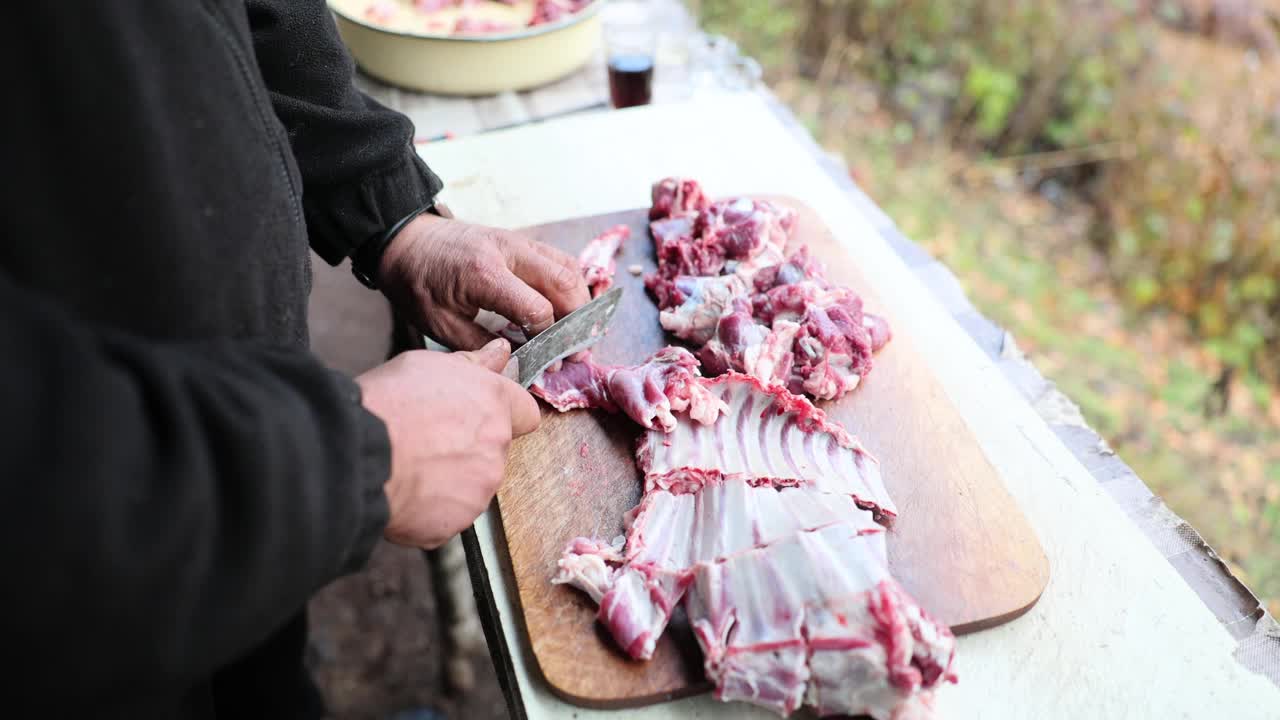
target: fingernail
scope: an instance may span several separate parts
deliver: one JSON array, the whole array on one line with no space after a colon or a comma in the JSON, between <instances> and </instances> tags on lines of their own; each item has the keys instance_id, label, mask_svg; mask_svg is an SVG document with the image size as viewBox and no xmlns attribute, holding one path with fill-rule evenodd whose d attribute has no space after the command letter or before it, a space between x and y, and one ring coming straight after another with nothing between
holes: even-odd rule
<instances>
[{"instance_id":1,"label":"fingernail","mask_svg":"<svg viewBox=\"0 0 1280 720\"><path fill-rule=\"evenodd\" d=\"M508 342L502 338L496 338L484 346L481 350L488 351L499 350Z\"/></svg>"}]
</instances>

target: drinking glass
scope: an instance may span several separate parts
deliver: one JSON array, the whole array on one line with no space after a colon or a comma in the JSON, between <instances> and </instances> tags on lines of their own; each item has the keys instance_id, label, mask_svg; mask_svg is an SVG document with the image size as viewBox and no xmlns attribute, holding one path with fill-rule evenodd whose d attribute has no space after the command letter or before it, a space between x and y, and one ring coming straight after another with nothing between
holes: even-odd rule
<instances>
[{"instance_id":1,"label":"drinking glass","mask_svg":"<svg viewBox=\"0 0 1280 720\"><path fill-rule=\"evenodd\" d=\"M652 99L652 88L657 34L652 23L652 13L648 3L637 0L611 0L603 9L604 40L609 80L611 104L616 109L648 104Z\"/></svg>"}]
</instances>

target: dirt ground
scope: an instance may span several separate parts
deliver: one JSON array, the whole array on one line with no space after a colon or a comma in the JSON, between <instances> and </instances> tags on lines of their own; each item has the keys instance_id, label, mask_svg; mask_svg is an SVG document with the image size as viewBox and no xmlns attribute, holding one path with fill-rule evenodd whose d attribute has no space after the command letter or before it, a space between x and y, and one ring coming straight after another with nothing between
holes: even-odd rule
<instances>
[{"instance_id":1,"label":"dirt ground","mask_svg":"<svg viewBox=\"0 0 1280 720\"><path fill-rule=\"evenodd\" d=\"M464 695L446 692L441 651L443 645L427 566L421 552L381 543L365 572L336 581L311 601L311 644L308 661L335 720L479 720L507 718L506 708L488 655L482 652L471 656L477 685Z\"/></svg>"},{"instance_id":2,"label":"dirt ground","mask_svg":"<svg viewBox=\"0 0 1280 720\"><path fill-rule=\"evenodd\" d=\"M365 572L341 579L323 590L311 603L311 645L308 661L335 720L484 720L508 717L491 662L483 650L470 658L475 672L475 686L465 694L448 694L445 685L442 630L439 626L429 571L421 552L383 543L376 549ZM387 306L379 294L359 286L345 266L334 270L313 256L314 284L309 315L313 350L332 368L355 374L380 363L387 353L391 325Z\"/></svg>"}]
</instances>

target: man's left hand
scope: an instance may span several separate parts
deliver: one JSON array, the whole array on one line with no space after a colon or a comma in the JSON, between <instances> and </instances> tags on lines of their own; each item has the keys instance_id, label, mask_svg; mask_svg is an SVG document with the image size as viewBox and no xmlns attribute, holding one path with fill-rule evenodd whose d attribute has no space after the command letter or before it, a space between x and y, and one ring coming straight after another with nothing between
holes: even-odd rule
<instances>
[{"instance_id":1,"label":"man's left hand","mask_svg":"<svg viewBox=\"0 0 1280 720\"><path fill-rule=\"evenodd\" d=\"M502 315L531 334L540 332L590 299L576 259L552 247L529 240L517 233L424 214L413 220L392 239L383 256L379 271L379 283L385 293L419 329L455 350L477 350L495 338L474 322L478 311L482 309Z\"/></svg>"}]
</instances>

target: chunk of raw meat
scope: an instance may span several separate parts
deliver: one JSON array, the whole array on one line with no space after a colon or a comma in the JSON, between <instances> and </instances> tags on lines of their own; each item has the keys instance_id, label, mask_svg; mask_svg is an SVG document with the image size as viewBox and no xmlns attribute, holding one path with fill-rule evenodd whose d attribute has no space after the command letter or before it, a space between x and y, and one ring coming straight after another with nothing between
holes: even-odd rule
<instances>
[{"instance_id":1,"label":"chunk of raw meat","mask_svg":"<svg viewBox=\"0 0 1280 720\"><path fill-rule=\"evenodd\" d=\"M807 306L795 343L795 379L803 391L818 399L826 399L838 397L853 389L872 368L874 352L879 349L874 340L879 339L881 347L888 338L888 327L881 319L861 313L860 302L856 305L836 303L826 307L816 304ZM879 334L873 336L873 328Z\"/></svg>"},{"instance_id":2,"label":"chunk of raw meat","mask_svg":"<svg viewBox=\"0 0 1280 720\"><path fill-rule=\"evenodd\" d=\"M708 201L699 183L693 179L669 177L654 184L651 190L651 200L650 219L655 220L691 212L699 212L707 207Z\"/></svg>"},{"instance_id":3,"label":"chunk of raw meat","mask_svg":"<svg viewBox=\"0 0 1280 720\"><path fill-rule=\"evenodd\" d=\"M751 303L744 298L736 298L731 311L719 318L713 338L699 352L699 358L709 374L715 375L733 371L753 376L765 384L781 383L785 384L789 381L794 360L792 351L794 339L801 328L798 324L784 320L777 320L771 328L760 324L751 316Z\"/></svg>"},{"instance_id":4,"label":"chunk of raw meat","mask_svg":"<svg viewBox=\"0 0 1280 720\"><path fill-rule=\"evenodd\" d=\"M535 0L533 15L528 25L534 26L559 20L568 15L579 12L594 0Z\"/></svg>"},{"instance_id":5,"label":"chunk of raw meat","mask_svg":"<svg viewBox=\"0 0 1280 720\"><path fill-rule=\"evenodd\" d=\"M608 383L611 398L628 416L646 428L670 432L678 425L673 412L687 412L690 418L701 424L714 423L721 413L728 411L723 402L701 384L697 359L684 348L668 347L661 350L640 366L617 368L609 376Z\"/></svg>"},{"instance_id":6,"label":"chunk of raw meat","mask_svg":"<svg viewBox=\"0 0 1280 720\"><path fill-rule=\"evenodd\" d=\"M655 244L658 269L654 275L659 278L670 279L683 275L698 276L711 276L718 275L727 263L723 247L712 238L695 237L689 238L678 237L674 240Z\"/></svg>"},{"instance_id":7,"label":"chunk of raw meat","mask_svg":"<svg viewBox=\"0 0 1280 720\"><path fill-rule=\"evenodd\" d=\"M462 4L457 0L414 0L414 5L417 10L421 12L428 13L436 12L445 8Z\"/></svg>"},{"instance_id":8,"label":"chunk of raw meat","mask_svg":"<svg viewBox=\"0 0 1280 720\"><path fill-rule=\"evenodd\" d=\"M753 277L753 285L756 293L764 293L777 287L796 284L808 280L817 282L823 288L828 287L825 277L825 267L816 259L811 257L807 246L801 245L785 262L764 268Z\"/></svg>"},{"instance_id":9,"label":"chunk of raw meat","mask_svg":"<svg viewBox=\"0 0 1280 720\"><path fill-rule=\"evenodd\" d=\"M535 0L533 14L528 26L533 26L553 22L573 12L566 4L555 0Z\"/></svg>"},{"instance_id":10,"label":"chunk of raw meat","mask_svg":"<svg viewBox=\"0 0 1280 720\"><path fill-rule=\"evenodd\" d=\"M567 359L543 372L539 378L530 386L530 392L561 412L579 408L598 408L612 413L618 410L611 397L608 386L609 376L613 368L595 363L587 352L582 354L576 359Z\"/></svg>"},{"instance_id":11,"label":"chunk of raw meat","mask_svg":"<svg viewBox=\"0 0 1280 720\"><path fill-rule=\"evenodd\" d=\"M697 213L684 213L651 221L649 227L654 241L656 253L660 255L663 248L671 244L690 241L694 235L694 228L697 218Z\"/></svg>"},{"instance_id":12,"label":"chunk of raw meat","mask_svg":"<svg viewBox=\"0 0 1280 720\"><path fill-rule=\"evenodd\" d=\"M696 235L708 244L719 247L727 260L747 260L755 257L768 249L778 254L775 262L780 262L796 218L795 211L767 201L748 198L735 198L712 203L707 210L699 215L695 227Z\"/></svg>"},{"instance_id":13,"label":"chunk of raw meat","mask_svg":"<svg viewBox=\"0 0 1280 720\"><path fill-rule=\"evenodd\" d=\"M500 21L467 17L461 17L456 20L453 29L454 34L487 34L507 32L515 30L518 26Z\"/></svg>"},{"instance_id":14,"label":"chunk of raw meat","mask_svg":"<svg viewBox=\"0 0 1280 720\"><path fill-rule=\"evenodd\" d=\"M622 565L621 544L616 545L586 538L575 538L567 547L558 563L558 571L552 580L552 584L569 584L585 592L598 604L613 585L617 566Z\"/></svg>"},{"instance_id":15,"label":"chunk of raw meat","mask_svg":"<svg viewBox=\"0 0 1280 720\"><path fill-rule=\"evenodd\" d=\"M806 279L790 284L779 284L765 291L756 293L752 299L754 317L768 324L779 318L799 321L810 306L829 307L840 305L860 315L862 311L862 302L859 296L847 288L839 287L831 288L824 281L811 279Z\"/></svg>"},{"instance_id":16,"label":"chunk of raw meat","mask_svg":"<svg viewBox=\"0 0 1280 720\"><path fill-rule=\"evenodd\" d=\"M389 23L397 16L399 9L396 3L391 0L375 0L366 7L364 17L376 23Z\"/></svg>"},{"instance_id":17,"label":"chunk of raw meat","mask_svg":"<svg viewBox=\"0 0 1280 720\"><path fill-rule=\"evenodd\" d=\"M867 714L878 720L888 720L904 706L928 701L921 697L942 682L955 680L950 671L955 640L949 630L929 619L888 574L882 533L857 533L842 525L833 525L815 531L797 533L785 540L716 563L698 564L686 604L695 635L703 649L707 675L716 682L718 699L748 701L786 715L806 702L822 714Z\"/></svg>"},{"instance_id":18,"label":"chunk of raw meat","mask_svg":"<svg viewBox=\"0 0 1280 720\"><path fill-rule=\"evenodd\" d=\"M617 225L607 230L588 242L577 258L592 297L596 297L611 287L616 269L615 257L621 248L623 242L631 236L630 228L625 225Z\"/></svg>"},{"instance_id":19,"label":"chunk of raw meat","mask_svg":"<svg viewBox=\"0 0 1280 720\"><path fill-rule=\"evenodd\" d=\"M721 318L733 305L734 300L745 297L747 284L736 274L710 277L678 276L672 282L672 289L667 295L670 304L660 312L659 320L662 327L677 337L701 346L715 337L717 325Z\"/></svg>"},{"instance_id":20,"label":"chunk of raw meat","mask_svg":"<svg viewBox=\"0 0 1280 720\"><path fill-rule=\"evenodd\" d=\"M754 318L775 325L784 320L798 322L800 327L795 336L793 371L790 386L793 392L806 393L819 400L838 397L853 389L872 367L872 357L890 338L888 325L880 318L863 312L861 298L848 288L828 286L824 280L807 278L793 283L778 283L754 296L752 303ZM757 281L757 289L767 284ZM781 270L775 277L784 276Z\"/></svg>"},{"instance_id":21,"label":"chunk of raw meat","mask_svg":"<svg viewBox=\"0 0 1280 720\"><path fill-rule=\"evenodd\" d=\"M806 487L817 491L851 496L859 506L885 516L896 516L896 508L885 489L877 461L841 426L831 421L809 401L778 386L765 386L750 376L732 373L701 382L729 407L725 416L710 426L682 421L669 433L647 432L638 443L637 462L645 477L646 490L664 489L677 493L696 492L708 484L735 478L757 485Z\"/></svg>"},{"instance_id":22,"label":"chunk of raw meat","mask_svg":"<svg viewBox=\"0 0 1280 720\"><path fill-rule=\"evenodd\" d=\"M620 571L613 586L600 602L598 617L621 647L634 659L651 659L658 638L665 629L676 606L683 595L689 579L688 575L663 572L653 568L629 567Z\"/></svg>"},{"instance_id":23,"label":"chunk of raw meat","mask_svg":"<svg viewBox=\"0 0 1280 720\"><path fill-rule=\"evenodd\" d=\"M695 217L685 214L661 217L650 226L654 237L658 268L654 279L647 283L659 298L661 309L667 306L655 288L661 279L669 280L682 275L697 276L718 276L722 271L735 272L748 281L752 273L763 267L783 262L783 254L795 217L795 212L766 201L739 198L715 202Z\"/></svg>"},{"instance_id":24,"label":"chunk of raw meat","mask_svg":"<svg viewBox=\"0 0 1280 720\"><path fill-rule=\"evenodd\" d=\"M819 399L835 399L854 389L873 366L872 357L892 336L886 320L863 312L861 298L849 288L830 285L824 268L802 245L789 256L784 254L797 220L796 211L773 202L743 197L706 203L700 188L670 177L654 186L650 226L659 268L645 278L645 286L657 300L662 326L681 339L702 347L696 352L709 376L730 371L748 373L766 382L783 382L790 390ZM745 284L751 307L746 313L734 304ZM693 196L701 199L690 204L683 199Z\"/></svg>"},{"instance_id":25,"label":"chunk of raw meat","mask_svg":"<svg viewBox=\"0 0 1280 720\"><path fill-rule=\"evenodd\" d=\"M564 361L559 368L548 369L530 388L531 392L562 412L577 408L597 408L612 412L620 410L643 427L671 431L677 423L674 413L682 412L698 423L713 423L727 408L720 399L699 382L698 360L684 348L668 347L657 352L645 362L636 366L606 366L595 363L588 355L580 359Z\"/></svg>"}]
</instances>

